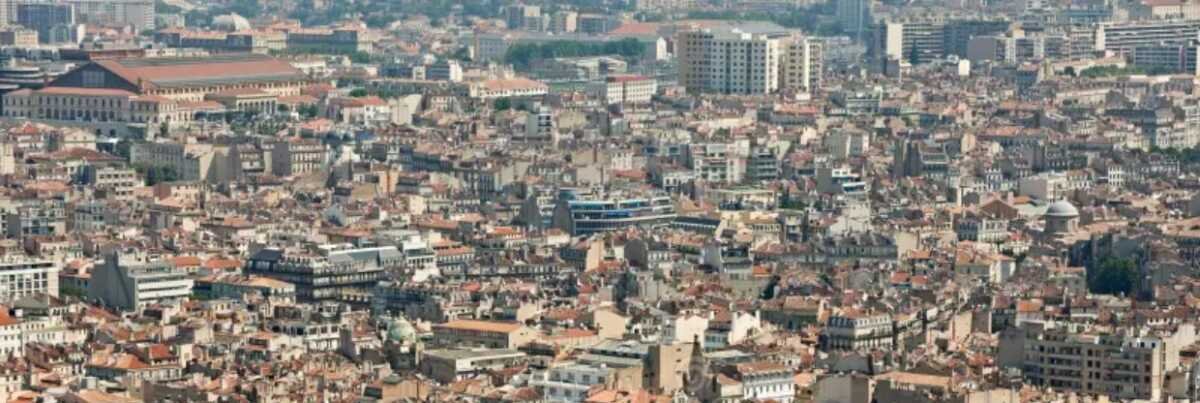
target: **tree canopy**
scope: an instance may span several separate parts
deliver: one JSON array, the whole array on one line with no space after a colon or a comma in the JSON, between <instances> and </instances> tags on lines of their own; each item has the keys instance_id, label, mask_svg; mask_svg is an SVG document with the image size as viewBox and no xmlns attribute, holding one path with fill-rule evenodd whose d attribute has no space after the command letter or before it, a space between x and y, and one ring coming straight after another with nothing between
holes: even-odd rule
<instances>
[{"instance_id":1,"label":"tree canopy","mask_svg":"<svg viewBox=\"0 0 1200 403\"><path fill-rule=\"evenodd\" d=\"M1100 294L1110 294L1114 295L1121 294L1129 295L1138 282L1138 270L1136 262L1129 258L1108 257L1103 260L1093 269L1089 270L1088 281L1089 290L1093 293Z\"/></svg>"},{"instance_id":2,"label":"tree canopy","mask_svg":"<svg viewBox=\"0 0 1200 403\"><path fill-rule=\"evenodd\" d=\"M564 57L574 57L612 55L630 58L640 58L645 51L646 45L633 38L627 38L622 40L602 42L556 41L537 44L518 44L510 47L505 56L505 62L513 65L519 69L527 69L534 60Z\"/></svg>"}]
</instances>

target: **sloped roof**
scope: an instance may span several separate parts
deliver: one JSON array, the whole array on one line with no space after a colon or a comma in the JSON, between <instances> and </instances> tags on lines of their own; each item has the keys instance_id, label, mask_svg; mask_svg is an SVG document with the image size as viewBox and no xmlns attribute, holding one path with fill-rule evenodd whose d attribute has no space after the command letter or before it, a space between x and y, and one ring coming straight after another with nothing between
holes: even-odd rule
<instances>
[{"instance_id":1,"label":"sloped roof","mask_svg":"<svg viewBox=\"0 0 1200 403\"><path fill-rule=\"evenodd\" d=\"M95 64L109 71L135 86L140 84L148 88L165 88L199 86L250 81L285 81L304 80L307 76L286 62L266 55L244 54L194 58L113 59L96 61Z\"/></svg>"}]
</instances>

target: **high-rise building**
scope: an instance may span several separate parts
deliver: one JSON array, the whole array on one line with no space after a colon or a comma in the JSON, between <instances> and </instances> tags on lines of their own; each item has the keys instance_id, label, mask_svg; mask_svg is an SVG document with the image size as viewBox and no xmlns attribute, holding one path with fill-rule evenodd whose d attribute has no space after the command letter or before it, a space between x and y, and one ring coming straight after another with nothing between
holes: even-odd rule
<instances>
[{"instance_id":1,"label":"high-rise building","mask_svg":"<svg viewBox=\"0 0 1200 403\"><path fill-rule=\"evenodd\" d=\"M76 16L74 7L68 4L56 3L28 3L16 5L16 23L30 29L37 30L39 41L43 43L51 43L56 41L52 34L57 27L76 25ZM0 0L1 9L5 0Z\"/></svg>"},{"instance_id":2,"label":"high-rise building","mask_svg":"<svg viewBox=\"0 0 1200 403\"><path fill-rule=\"evenodd\" d=\"M872 23L871 16L871 0L838 0L837 5L836 14L837 20L844 32L848 34L854 41L862 41L869 29Z\"/></svg>"},{"instance_id":3,"label":"high-rise building","mask_svg":"<svg viewBox=\"0 0 1200 403\"><path fill-rule=\"evenodd\" d=\"M781 39L767 35L747 33L735 28L711 28L679 31L676 38L676 53L679 65L679 82L689 93L752 94L768 94L780 89L779 64L783 54Z\"/></svg>"},{"instance_id":4,"label":"high-rise building","mask_svg":"<svg viewBox=\"0 0 1200 403\"><path fill-rule=\"evenodd\" d=\"M578 26L578 13L571 11L559 11L551 15L550 30L557 33L571 33L576 31Z\"/></svg>"},{"instance_id":5,"label":"high-rise building","mask_svg":"<svg viewBox=\"0 0 1200 403\"><path fill-rule=\"evenodd\" d=\"M890 21L877 24L872 45L872 56L879 61L896 60L905 61L912 64L920 64L929 62L944 55L944 22L935 20L914 20L910 21Z\"/></svg>"},{"instance_id":6,"label":"high-rise building","mask_svg":"<svg viewBox=\"0 0 1200 403\"><path fill-rule=\"evenodd\" d=\"M92 25L109 26L132 26L137 32L155 28L155 0L67 0L63 2L73 7L80 22Z\"/></svg>"},{"instance_id":7,"label":"high-rise building","mask_svg":"<svg viewBox=\"0 0 1200 403\"><path fill-rule=\"evenodd\" d=\"M780 63L780 72L781 88L802 92L811 92L820 86L822 79L822 71L824 67L824 56L822 43L815 39L799 35L795 35L784 40L782 45L783 51Z\"/></svg>"},{"instance_id":8,"label":"high-rise building","mask_svg":"<svg viewBox=\"0 0 1200 403\"><path fill-rule=\"evenodd\" d=\"M540 30L540 24L542 17L540 6L523 5L519 4L510 6L505 9L505 20L509 29L517 30L521 29Z\"/></svg>"},{"instance_id":9,"label":"high-rise building","mask_svg":"<svg viewBox=\"0 0 1200 403\"><path fill-rule=\"evenodd\" d=\"M12 0L0 0L0 25L7 25L15 22L15 15L16 11L15 9L16 3Z\"/></svg>"},{"instance_id":10,"label":"high-rise building","mask_svg":"<svg viewBox=\"0 0 1200 403\"><path fill-rule=\"evenodd\" d=\"M1143 46L1185 45L1194 40L1200 35L1200 21L1190 20L1186 21L1163 21L1128 23L1119 24L1107 23L1098 25L1093 37L1095 41L1094 49L1114 52L1123 54L1132 52L1135 47Z\"/></svg>"}]
</instances>

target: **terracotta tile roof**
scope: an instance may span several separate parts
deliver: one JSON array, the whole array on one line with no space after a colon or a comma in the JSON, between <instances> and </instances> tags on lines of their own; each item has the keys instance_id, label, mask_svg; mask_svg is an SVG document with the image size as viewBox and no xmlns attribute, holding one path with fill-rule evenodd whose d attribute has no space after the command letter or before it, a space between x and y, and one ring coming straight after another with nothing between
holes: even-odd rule
<instances>
[{"instance_id":1,"label":"terracotta tile roof","mask_svg":"<svg viewBox=\"0 0 1200 403\"><path fill-rule=\"evenodd\" d=\"M517 323L486 321L470 320L458 320L436 325L435 328L487 332L511 333L520 329L522 325Z\"/></svg>"},{"instance_id":2,"label":"terracotta tile roof","mask_svg":"<svg viewBox=\"0 0 1200 403\"><path fill-rule=\"evenodd\" d=\"M248 55L229 55L199 58L114 59L102 60L94 62L98 66L116 75L134 86L142 85L147 88L205 86L218 82L293 80L299 81L305 79L304 73L284 61L267 56L247 54Z\"/></svg>"}]
</instances>

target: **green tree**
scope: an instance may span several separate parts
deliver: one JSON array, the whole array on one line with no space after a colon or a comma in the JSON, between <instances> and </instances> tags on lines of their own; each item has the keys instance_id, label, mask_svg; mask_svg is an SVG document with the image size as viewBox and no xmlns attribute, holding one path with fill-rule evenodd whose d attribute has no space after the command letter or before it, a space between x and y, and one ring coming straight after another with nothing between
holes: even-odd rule
<instances>
[{"instance_id":1,"label":"green tree","mask_svg":"<svg viewBox=\"0 0 1200 403\"><path fill-rule=\"evenodd\" d=\"M636 39L626 38L617 41L597 42L567 41L556 41L538 44L519 44L510 47L505 56L505 62L513 65L517 68L523 70L528 69L533 61L540 59L549 59L563 57L575 57L609 55L636 59L641 57L647 49L645 45Z\"/></svg>"},{"instance_id":2,"label":"green tree","mask_svg":"<svg viewBox=\"0 0 1200 403\"><path fill-rule=\"evenodd\" d=\"M493 108L498 111L509 110L512 106L512 101L508 98L500 98L495 100L493 104Z\"/></svg>"},{"instance_id":3,"label":"green tree","mask_svg":"<svg viewBox=\"0 0 1200 403\"><path fill-rule=\"evenodd\" d=\"M134 166L136 171L142 174L145 178L145 183L150 186L160 183L175 181L179 179L178 173L173 166L158 164L138 164Z\"/></svg>"},{"instance_id":4,"label":"green tree","mask_svg":"<svg viewBox=\"0 0 1200 403\"><path fill-rule=\"evenodd\" d=\"M1101 261L1094 269L1089 271L1088 280L1089 289L1092 293L1113 295L1120 294L1129 295L1138 282L1139 277L1137 264L1133 259L1125 258L1108 257Z\"/></svg>"},{"instance_id":5,"label":"green tree","mask_svg":"<svg viewBox=\"0 0 1200 403\"><path fill-rule=\"evenodd\" d=\"M363 88L357 88L350 91L349 94L352 97L359 98L368 96L369 94L367 90Z\"/></svg>"}]
</instances>

